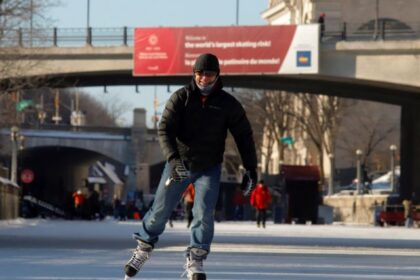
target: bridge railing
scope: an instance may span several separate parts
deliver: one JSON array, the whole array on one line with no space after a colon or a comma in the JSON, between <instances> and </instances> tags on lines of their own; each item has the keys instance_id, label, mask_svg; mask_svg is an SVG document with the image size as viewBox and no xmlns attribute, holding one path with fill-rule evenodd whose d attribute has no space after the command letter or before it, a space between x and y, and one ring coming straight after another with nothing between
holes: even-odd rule
<instances>
[{"instance_id":1,"label":"bridge railing","mask_svg":"<svg viewBox=\"0 0 420 280\"><path fill-rule=\"evenodd\" d=\"M35 29L23 28L8 30L0 30L0 47L83 47L88 45L93 46L133 46L134 27L121 27L119 28L57 28ZM374 24L372 22L364 23L326 22L325 27L325 32L321 35L325 38L330 38L336 40L395 40L416 39L420 38L420 22L401 23L394 20L382 20Z\"/></svg>"},{"instance_id":2,"label":"bridge railing","mask_svg":"<svg viewBox=\"0 0 420 280\"><path fill-rule=\"evenodd\" d=\"M22 28L3 31L0 35L0 47L83 47L87 45L96 46L129 46L133 45L133 38L134 28L124 27L119 28L58 28L36 29Z\"/></svg>"},{"instance_id":3,"label":"bridge railing","mask_svg":"<svg viewBox=\"0 0 420 280\"><path fill-rule=\"evenodd\" d=\"M85 132L94 132L110 134L123 135L129 137L131 134L131 127L108 127L86 126L73 126L65 124L58 124L60 125L52 124L33 125L25 124L21 124L21 129L43 130L46 131L50 130L55 131L62 131Z\"/></svg>"},{"instance_id":4,"label":"bridge railing","mask_svg":"<svg viewBox=\"0 0 420 280\"><path fill-rule=\"evenodd\" d=\"M339 22L330 24L326 23L323 37L328 38L338 38L342 40L360 41L373 40L408 40L420 38L420 22L410 22L404 23L393 20L381 20L376 23L372 21L367 23L353 23Z\"/></svg>"}]
</instances>

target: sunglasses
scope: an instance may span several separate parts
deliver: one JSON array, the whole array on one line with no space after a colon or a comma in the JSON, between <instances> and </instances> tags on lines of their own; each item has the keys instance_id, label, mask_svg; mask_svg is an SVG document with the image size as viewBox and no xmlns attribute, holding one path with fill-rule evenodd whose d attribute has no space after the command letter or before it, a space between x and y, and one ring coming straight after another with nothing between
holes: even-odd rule
<instances>
[{"instance_id":1,"label":"sunglasses","mask_svg":"<svg viewBox=\"0 0 420 280\"><path fill-rule=\"evenodd\" d=\"M211 71L195 71L194 74L200 76L210 77L214 77L217 76L217 72Z\"/></svg>"}]
</instances>

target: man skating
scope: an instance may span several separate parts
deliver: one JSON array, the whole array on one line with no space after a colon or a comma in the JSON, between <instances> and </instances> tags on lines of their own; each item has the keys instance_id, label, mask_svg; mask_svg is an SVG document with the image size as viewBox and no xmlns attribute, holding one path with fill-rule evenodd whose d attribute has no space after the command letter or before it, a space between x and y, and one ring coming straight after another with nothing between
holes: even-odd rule
<instances>
[{"instance_id":1,"label":"man skating","mask_svg":"<svg viewBox=\"0 0 420 280\"><path fill-rule=\"evenodd\" d=\"M246 170L243 181L244 192L248 195L257 182L257 161L254 141L250 124L243 108L237 100L222 89L223 85L219 75L220 71L218 58L212 54L202 54L197 59L193 67L193 78L190 84L174 92L167 103L160 122L158 132L160 144L167 161L159 184L156 193L154 203L145 216L139 232L133 235L139 244L125 267L126 276L133 277L149 258L154 247L163 231L172 211L180 199L187 186L191 183L195 185L195 193L190 243L186 250L186 258L185 271L188 279L199 280L206 280L206 275L203 268L203 262L209 254L214 232L214 212L218 197L221 171L221 167L228 129L234 138Z\"/></svg>"}]
</instances>

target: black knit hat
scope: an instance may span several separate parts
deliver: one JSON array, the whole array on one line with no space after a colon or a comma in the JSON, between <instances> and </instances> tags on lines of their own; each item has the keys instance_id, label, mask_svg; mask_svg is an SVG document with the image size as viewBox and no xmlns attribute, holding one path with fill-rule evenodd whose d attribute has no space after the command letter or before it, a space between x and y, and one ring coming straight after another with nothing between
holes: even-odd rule
<instances>
[{"instance_id":1,"label":"black knit hat","mask_svg":"<svg viewBox=\"0 0 420 280\"><path fill-rule=\"evenodd\" d=\"M197 58L193 68L193 71L213 71L218 73L220 72L218 59L215 55L208 53L201 55Z\"/></svg>"}]
</instances>

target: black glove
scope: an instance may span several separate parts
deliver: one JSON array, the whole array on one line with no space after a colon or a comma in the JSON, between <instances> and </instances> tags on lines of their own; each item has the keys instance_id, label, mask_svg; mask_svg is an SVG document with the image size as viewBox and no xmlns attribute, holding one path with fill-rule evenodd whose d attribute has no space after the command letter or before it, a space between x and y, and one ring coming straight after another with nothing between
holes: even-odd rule
<instances>
[{"instance_id":1,"label":"black glove","mask_svg":"<svg viewBox=\"0 0 420 280\"><path fill-rule=\"evenodd\" d=\"M258 178L257 171L255 170L247 170L243 176L242 182L241 184L241 188L243 192L243 195L246 196L250 195L257 183Z\"/></svg>"},{"instance_id":2,"label":"black glove","mask_svg":"<svg viewBox=\"0 0 420 280\"><path fill-rule=\"evenodd\" d=\"M186 167L182 160L178 158L171 160L169 163L171 167L171 175L169 179L170 180L169 183L167 183L168 186L171 181L178 182L180 182L190 177L190 172Z\"/></svg>"}]
</instances>

